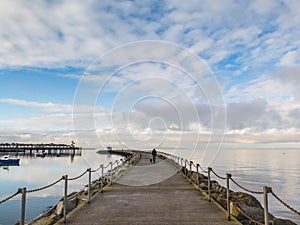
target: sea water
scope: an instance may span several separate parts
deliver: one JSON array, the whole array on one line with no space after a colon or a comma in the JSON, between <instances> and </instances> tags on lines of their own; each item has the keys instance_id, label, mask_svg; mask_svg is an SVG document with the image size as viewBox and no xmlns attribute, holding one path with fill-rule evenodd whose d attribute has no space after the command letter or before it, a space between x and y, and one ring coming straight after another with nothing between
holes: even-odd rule
<instances>
[{"instance_id":1,"label":"sea water","mask_svg":"<svg viewBox=\"0 0 300 225\"><path fill-rule=\"evenodd\" d=\"M271 187L274 193L291 206L300 212L300 148L291 148L287 149L281 148L270 148L269 146L266 148L222 148L218 151L203 150L195 151L190 154L191 151L182 151L184 156L195 162L202 164L203 168L211 167L219 175L225 178L227 173L231 174L233 179L238 182L241 186L254 191L263 191L263 186ZM300 224L300 216L292 212L284 206L270 194L268 194L269 204L269 212L273 214L276 217L289 219L298 224ZM219 178L212 174L212 179L217 180L222 186L226 187L226 181ZM230 190L246 192L238 187L232 182L230 182ZM263 207L263 195L260 195L249 193L258 199Z\"/></svg>"},{"instance_id":2,"label":"sea water","mask_svg":"<svg viewBox=\"0 0 300 225\"><path fill-rule=\"evenodd\" d=\"M62 155L58 157L37 157L19 156L20 160L20 165L18 166L0 167L0 200L1 200L17 192L18 188L26 187L27 190L30 190L43 187L54 182L59 179L64 175L68 175L68 178L77 177L89 168L96 169L102 164L106 165L110 162L113 162L122 157L108 154L106 155L97 154L97 150L88 150L82 149L82 156L70 156L66 157ZM36 192L26 194L26 216L25 220L28 221L34 218L49 208L57 203L64 193L64 181L62 180L57 184L47 189ZM11 225L16 223L20 219L21 195L19 195L0 205L0 225ZM86 174L79 179L73 181L69 181L68 188L68 193L69 193L83 189L88 182L88 175ZM92 174L92 179L97 179L102 175L100 170Z\"/></svg>"},{"instance_id":3,"label":"sea water","mask_svg":"<svg viewBox=\"0 0 300 225\"><path fill-rule=\"evenodd\" d=\"M299 211L300 207L300 149L275 149L223 148L219 151L192 151L185 149L157 149L159 150L171 153L181 156L200 164L204 167L210 166L220 175L224 177L228 173L232 174L232 178L240 184L248 189L256 191L262 191L263 186L267 186L272 187L273 191L285 201ZM120 158L119 156L103 155L96 154L96 150L82 150L82 156L68 157L21 158L20 167L0 168L0 200L16 192L18 188L25 187L29 190L44 186L58 179L63 175L68 174L69 177L74 177L79 175L88 168L96 169L101 164L105 164ZM63 180L60 183L52 187L42 191L27 194L26 215L26 220L32 219L55 204L63 196L64 186ZM20 195L0 205L0 225L6 225L14 224L19 220L20 214ZM269 210L274 216L290 219L300 225L300 216L294 214L281 204L269 194ZM70 181L70 185L68 193L82 189L87 183L87 176L83 176L82 178L75 181ZM229 187L235 191L243 191L231 182ZM225 182L212 175L212 179L217 180L221 185L226 186ZM253 195L263 203L263 195ZM99 173L93 174L93 178L100 177Z\"/></svg>"}]
</instances>

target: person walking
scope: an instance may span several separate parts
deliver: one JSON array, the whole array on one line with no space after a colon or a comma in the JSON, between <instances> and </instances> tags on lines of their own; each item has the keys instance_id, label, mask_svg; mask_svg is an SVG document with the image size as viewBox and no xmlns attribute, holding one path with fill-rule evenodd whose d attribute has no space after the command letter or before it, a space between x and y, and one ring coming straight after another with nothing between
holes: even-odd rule
<instances>
[{"instance_id":1,"label":"person walking","mask_svg":"<svg viewBox=\"0 0 300 225\"><path fill-rule=\"evenodd\" d=\"M152 162L155 163L156 159L157 153L155 148L153 148L152 153Z\"/></svg>"}]
</instances>

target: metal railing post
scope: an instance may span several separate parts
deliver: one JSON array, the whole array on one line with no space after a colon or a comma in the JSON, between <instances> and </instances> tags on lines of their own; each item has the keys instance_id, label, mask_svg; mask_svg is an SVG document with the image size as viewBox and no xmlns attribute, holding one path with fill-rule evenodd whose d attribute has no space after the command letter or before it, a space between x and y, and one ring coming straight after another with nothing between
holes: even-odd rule
<instances>
[{"instance_id":1,"label":"metal railing post","mask_svg":"<svg viewBox=\"0 0 300 225\"><path fill-rule=\"evenodd\" d=\"M90 203L91 193L91 168L86 169L88 170L88 203Z\"/></svg>"},{"instance_id":2,"label":"metal railing post","mask_svg":"<svg viewBox=\"0 0 300 225\"><path fill-rule=\"evenodd\" d=\"M116 173L118 177L119 171L119 162L120 161L116 160L117 166Z\"/></svg>"},{"instance_id":3,"label":"metal railing post","mask_svg":"<svg viewBox=\"0 0 300 225\"><path fill-rule=\"evenodd\" d=\"M184 167L184 175L187 176L187 160L185 160Z\"/></svg>"},{"instance_id":4,"label":"metal railing post","mask_svg":"<svg viewBox=\"0 0 300 225\"><path fill-rule=\"evenodd\" d=\"M211 172L212 168L210 167L208 167L208 197L210 199L208 199L210 203L211 199Z\"/></svg>"},{"instance_id":5,"label":"metal railing post","mask_svg":"<svg viewBox=\"0 0 300 225\"><path fill-rule=\"evenodd\" d=\"M67 196L68 180L68 175L64 175L66 176L63 176L64 181L65 179L64 192L64 196L63 211L64 223L66 223L67 206Z\"/></svg>"},{"instance_id":6,"label":"metal railing post","mask_svg":"<svg viewBox=\"0 0 300 225\"><path fill-rule=\"evenodd\" d=\"M198 192L200 190L200 186L199 175L199 166L201 165L197 164L196 166L197 178L197 182Z\"/></svg>"},{"instance_id":7,"label":"metal railing post","mask_svg":"<svg viewBox=\"0 0 300 225\"><path fill-rule=\"evenodd\" d=\"M110 164L110 186L112 184L113 180L113 170L112 172L113 167L113 163L111 161Z\"/></svg>"},{"instance_id":8,"label":"metal railing post","mask_svg":"<svg viewBox=\"0 0 300 225\"><path fill-rule=\"evenodd\" d=\"M229 221L231 220L230 205L230 194L229 179L231 178L231 174L228 174L227 172L226 177L226 183L227 191L226 189L227 203L227 210L228 216L227 214L228 218L228 222Z\"/></svg>"},{"instance_id":9,"label":"metal railing post","mask_svg":"<svg viewBox=\"0 0 300 225\"><path fill-rule=\"evenodd\" d=\"M101 169L101 181L100 186L101 184L101 189L100 190L102 194L103 192L103 186L104 172L104 165L102 164L100 165Z\"/></svg>"},{"instance_id":10,"label":"metal railing post","mask_svg":"<svg viewBox=\"0 0 300 225\"><path fill-rule=\"evenodd\" d=\"M191 185L192 183L192 166L193 162L191 160L190 162L190 169L189 176Z\"/></svg>"},{"instance_id":11,"label":"metal railing post","mask_svg":"<svg viewBox=\"0 0 300 225\"><path fill-rule=\"evenodd\" d=\"M270 192L271 188L266 186L263 187L264 199L264 223L265 225L269 225L269 220L268 205L268 193Z\"/></svg>"},{"instance_id":12,"label":"metal railing post","mask_svg":"<svg viewBox=\"0 0 300 225\"><path fill-rule=\"evenodd\" d=\"M24 188L20 188L19 191L22 195L21 202L21 206L20 221L20 225L24 225L25 223L25 216L26 200L26 187L22 187Z\"/></svg>"}]
</instances>

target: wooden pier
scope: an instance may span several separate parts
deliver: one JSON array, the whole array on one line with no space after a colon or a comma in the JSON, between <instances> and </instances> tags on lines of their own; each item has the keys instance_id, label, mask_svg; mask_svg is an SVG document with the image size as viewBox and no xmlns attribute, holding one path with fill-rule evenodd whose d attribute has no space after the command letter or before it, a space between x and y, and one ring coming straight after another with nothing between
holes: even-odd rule
<instances>
[{"instance_id":1,"label":"wooden pier","mask_svg":"<svg viewBox=\"0 0 300 225\"><path fill-rule=\"evenodd\" d=\"M0 153L4 154L21 155L40 155L44 156L49 155L49 156L56 155L81 155L81 152L82 148L80 147L75 147L74 145L60 144L56 144L52 143L48 144L34 144L14 143L0 143Z\"/></svg>"},{"instance_id":2,"label":"wooden pier","mask_svg":"<svg viewBox=\"0 0 300 225\"><path fill-rule=\"evenodd\" d=\"M233 218L230 222L227 219L226 212L215 204L209 202L205 196L204 196L170 164L159 159L156 164L150 164L149 160L152 155L143 153L139 162L113 184L105 189L104 193L99 193L94 196L89 204L87 204L72 211L67 217L67 224L84 224L88 225L97 224L112 224L116 225L135 224L143 224L152 225L160 224L167 225L179 224L190 225L195 224L202 225L220 225L241 224ZM58 224L65 224L61 220ZM169 178L164 177L171 174Z\"/></svg>"}]
</instances>

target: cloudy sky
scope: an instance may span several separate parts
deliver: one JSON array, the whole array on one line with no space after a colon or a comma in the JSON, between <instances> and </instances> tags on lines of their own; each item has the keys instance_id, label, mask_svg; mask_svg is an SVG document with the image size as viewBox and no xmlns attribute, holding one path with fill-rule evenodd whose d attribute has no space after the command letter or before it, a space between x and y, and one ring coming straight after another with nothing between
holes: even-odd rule
<instances>
[{"instance_id":1,"label":"cloudy sky","mask_svg":"<svg viewBox=\"0 0 300 225\"><path fill-rule=\"evenodd\" d=\"M20 1L2 0L0 7L0 142L56 142L68 143L73 139L84 146L112 145L133 147L142 146L186 147L209 142L220 142L224 137L224 142L249 144L258 143L294 143L299 141L300 133L300 15L298 11L300 2L296 0L264 0L242 1L230 0L210 1L206 0L186 1L79 1Z\"/></svg>"}]
</instances>

